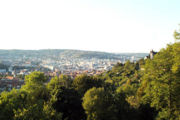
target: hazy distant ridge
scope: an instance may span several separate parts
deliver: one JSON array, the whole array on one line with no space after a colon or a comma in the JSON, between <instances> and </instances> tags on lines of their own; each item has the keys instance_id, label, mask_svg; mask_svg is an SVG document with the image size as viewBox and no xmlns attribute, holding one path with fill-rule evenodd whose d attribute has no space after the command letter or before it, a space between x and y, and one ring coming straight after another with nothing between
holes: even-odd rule
<instances>
[{"instance_id":1,"label":"hazy distant ridge","mask_svg":"<svg viewBox=\"0 0 180 120\"><path fill-rule=\"evenodd\" d=\"M12 56L16 55L18 57L28 56L33 57L64 57L81 58L85 58L89 59L93 58L104 59L118 59L122 56L128 56L143 57L147 55L147 53L116 53L101 52L97 51L90 51L76 50L60 49L45 49L41 50L0 50L0 56Z\"/></svg>"}]
</instances>

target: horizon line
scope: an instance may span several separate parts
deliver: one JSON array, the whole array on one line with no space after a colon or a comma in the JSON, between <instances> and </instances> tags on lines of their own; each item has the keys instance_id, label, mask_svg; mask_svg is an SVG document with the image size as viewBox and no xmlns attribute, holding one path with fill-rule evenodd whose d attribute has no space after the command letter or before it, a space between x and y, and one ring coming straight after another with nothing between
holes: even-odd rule
<instances>
[{"instance_id":1,"label":"horizon line","mask_svg":"<svg viewBox=\"0 0 180 120\"><path fill-rule=\"evenodd\" d=\"M47 50L68 50L79 51L92 52L96 52L109 53L117 54L128 53L126 54L135 53L133 54L138 53L150 53L148 52L113 52L103 51L93 50L89 50L75 49L67 49L61 48L63 49L59 48L58 49L56 48L52 48L38 49L13 49L15 48L11 49L1 49L0 47L0 50L10 50L11 51L15 50L24 51L22 50L27 51L34 51Z\"/></svg>"}]
</instances>

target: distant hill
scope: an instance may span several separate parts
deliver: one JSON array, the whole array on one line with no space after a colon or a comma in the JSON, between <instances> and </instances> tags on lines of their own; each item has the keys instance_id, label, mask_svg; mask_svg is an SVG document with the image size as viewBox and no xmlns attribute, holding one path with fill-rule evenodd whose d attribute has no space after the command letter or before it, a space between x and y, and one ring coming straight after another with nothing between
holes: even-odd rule
<instances>
[{"instance_id":1,"label":"distant hill","mask_svg":"<svg viewBox=\"0 0 180 120\"><path fill-rule=\"evenodd\" d=\"M90 59L94 58L101 59L118 59L122 57L122 56L126 56L129 57L134 56L140 58L141 58L147 55L147 53L120 53L118 54L105 52L91 51L76 50L60 49L45 49L41 50L0 50L0 59L3 56L7 56L12 57L10 56L17 57L24 57L22 56L31 57L48 58L48 57L51 58L65 57L76 58L83 58Z\"/></svg>"}]
</instances>

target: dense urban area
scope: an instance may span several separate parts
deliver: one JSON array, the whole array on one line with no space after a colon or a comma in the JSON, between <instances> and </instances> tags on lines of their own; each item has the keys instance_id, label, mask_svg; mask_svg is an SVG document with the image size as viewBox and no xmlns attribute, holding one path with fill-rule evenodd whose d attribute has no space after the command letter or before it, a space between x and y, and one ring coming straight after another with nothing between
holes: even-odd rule
<instances>
[{"instance_id":1,"label":"dense urban area","mask_svg":"<svg viewBox=\"0 0 180 120\"><path fill-rule=\"evenodd\" d=\"M141 58L145 57L146 53L140 53L134 54L136 53L129 54L131 53L117 54L101 52L84 51L76 50L0 50L0 91L8 90L9 92L12 88L16 88L19 89L24 83L24 76L29 74L34 71L39 71L44 72L46 76L49 76L50 81L51 77L58 76L61 74L67 75L71 77L71 78L75 78L78 75L85 73L89 75L97 75L109 70L111 70L114 65L118 63L125 63L125 61L130 60L131 62L135 62Z\"/></svg>"}]
</instances>

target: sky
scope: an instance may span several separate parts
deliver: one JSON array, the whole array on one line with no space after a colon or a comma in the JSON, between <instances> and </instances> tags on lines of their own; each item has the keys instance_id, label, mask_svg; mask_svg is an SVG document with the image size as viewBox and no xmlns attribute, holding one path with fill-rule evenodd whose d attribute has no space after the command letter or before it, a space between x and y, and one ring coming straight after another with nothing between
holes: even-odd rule
<instances>
[{"instance_id":1,"label":"sky","mask_svg":"<svg viewBox=\"0 0 180 120\"><path fill-rule=\"evenodd\" d=\"M148 52L153 49L153 50L158 51L162 48L166 47L167 44L174 42L173 33L179 27L180 21L180 0L0 0L0 49L36 49L34 50L43 49L72 49L96 51L101 51L118 53L129 52L133 53L142 52Z\"/></svg>"}]
</instances>

